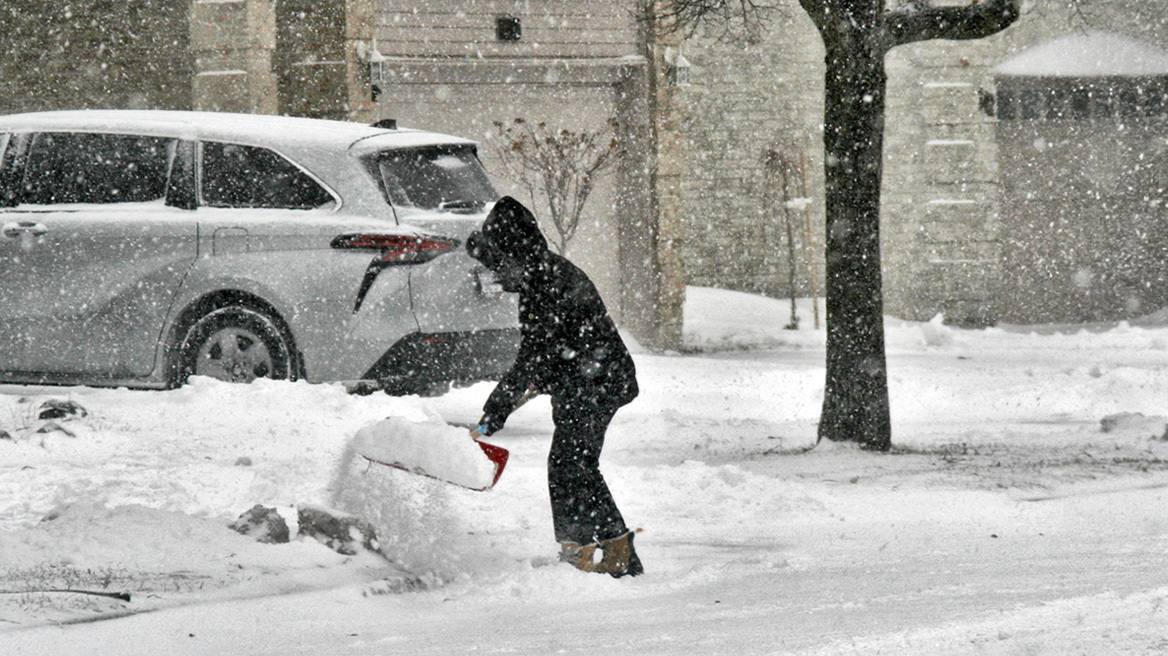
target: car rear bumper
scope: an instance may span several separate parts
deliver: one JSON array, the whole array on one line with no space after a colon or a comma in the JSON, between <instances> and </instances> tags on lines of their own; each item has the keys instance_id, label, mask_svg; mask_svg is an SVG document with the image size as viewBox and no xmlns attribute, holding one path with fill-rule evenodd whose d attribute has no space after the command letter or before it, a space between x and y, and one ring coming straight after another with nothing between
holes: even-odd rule
<instances>
[{"instance_id":1,"label":"car rear bumper","mask_svg":"<svg viewBox=\"0 0 1168 656\"><path fill-rule=\"evenodd\" d=\"M442 382L467 383L482 380L498 379L510 368L518 351L520 336L519 328L509 328L463 332L429 333L413 333L400 340L381 357L362 378L377 381L383 389L391 392L409 393Z\"/></svg>"}]
</instances>

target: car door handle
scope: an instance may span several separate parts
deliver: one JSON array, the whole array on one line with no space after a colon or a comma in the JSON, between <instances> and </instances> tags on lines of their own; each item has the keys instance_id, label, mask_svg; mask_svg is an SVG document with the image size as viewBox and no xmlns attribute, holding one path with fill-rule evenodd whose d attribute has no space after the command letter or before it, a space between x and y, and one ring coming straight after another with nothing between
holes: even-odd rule
<instances>
[{"instance_id":1,"label":"car door handle","mask_svg":"<svg viewBox=\"0 0 1168 656\"><path fill-rule=\"evenodd\" d=\"M47 227L40 223L32 221L19 221L19 222L4 223L2 230L4 236L10 238L19 238L25 234L30 234L34 237L38 237L42 236L48 232Z\"/></svg>"}]
</instances>

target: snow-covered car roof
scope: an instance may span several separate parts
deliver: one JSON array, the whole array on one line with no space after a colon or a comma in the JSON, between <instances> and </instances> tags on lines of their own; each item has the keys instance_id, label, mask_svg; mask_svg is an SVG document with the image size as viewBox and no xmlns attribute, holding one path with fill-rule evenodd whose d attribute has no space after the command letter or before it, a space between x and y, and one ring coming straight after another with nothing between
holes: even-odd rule
<instances>
[{"instance_id":1,"label":"snow-covered car roof","mask_svg":"<svg viewBox=\"0 0 1168 656\"><path fill-rule=\"evenodd\" d=\"M0 131L23 132L47 130L70 131L93 131L202 139L301 150L305 148L322 147L332 150L354 146L354 155L388 149L452 143L472 145L472 141L448 135L405 128L388 129L352 122L267 115L185 111L149 110L69 110L63 111L37 112L0 116Z\"/></svg>"},{"instance_id":2,"label":"snow-covered car roof","mask_svg":"<svg viewBox=\"0 0 1168 656\"><path fill-rule=\"evenodd\" d=\"M451 135L405 128L390 129L352 122L267 115L163 110L65 110L0 116L0 132L35 132L42 131L114 133L225 142L267 148L288 157L320 179L343 199L343 204L358 214L377 216L386 210L385 201L376 187L369 184L369 176L358 163L358 158L391 149L444 145L475 146L476 142Z\"/></svg>"}]
</instances>

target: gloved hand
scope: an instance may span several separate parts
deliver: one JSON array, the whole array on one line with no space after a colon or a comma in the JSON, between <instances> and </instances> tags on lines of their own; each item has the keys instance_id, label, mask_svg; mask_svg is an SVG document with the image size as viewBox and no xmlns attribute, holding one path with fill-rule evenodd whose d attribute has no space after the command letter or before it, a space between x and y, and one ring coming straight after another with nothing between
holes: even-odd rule
<instances>
[{"instance_id":1,"label":"gloved hand","mask_svg":"<svg viewBox=\"0 0 1168 656\"><path fill-rule=\"evenodd\" d=\"M478 423L477 432L482 435L487 436L491 435L501 429L505 425L506 418L488 414L484 414Z\"/></svg>"}]
</instances>

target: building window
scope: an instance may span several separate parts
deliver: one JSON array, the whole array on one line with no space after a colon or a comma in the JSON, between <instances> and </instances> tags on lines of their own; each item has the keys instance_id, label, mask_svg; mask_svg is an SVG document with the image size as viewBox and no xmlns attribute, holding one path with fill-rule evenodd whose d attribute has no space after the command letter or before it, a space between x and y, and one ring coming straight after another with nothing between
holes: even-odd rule
<instances>
[{"instance_id":1,"label":"building window","mask_svg":"<svg viewBox=\"0 0 1168 656\"><path fill-rule=\"evenodd\" d=\"M999 82L997 97L997 115L1000 120L1034 120L1057 121L1063 120L1102 121L1143 117L1168 117L1168 79L1098 80L1076 79L1072 80L1039 80L1023 84Z\"/></svg>"},{"instance_id":2,"label":"building window","mask_svg":"<svg viewBox=\"0 0 1168 656\"><path fill-rule=\"evenodd\" d=\"M1070 108L1066 118L1078 120L1085 120L1091 117L1091 95L1088 90L1080 88L1072 90L1070 94Z\"/></svg>"},{"instance_id":3,"label":"building window","mask_svg":"<svg viewBox=\"0 0 1168 656\"><path fill-rule=\"evenodd\" d=\"M505 42L516 42L520 41L522 34L520 18L513 16L498 16L496 19L496 37L498 41Z\"/></svg>"}]
</instances>

